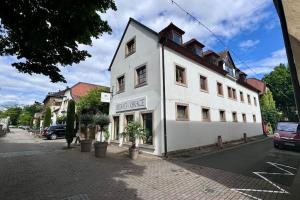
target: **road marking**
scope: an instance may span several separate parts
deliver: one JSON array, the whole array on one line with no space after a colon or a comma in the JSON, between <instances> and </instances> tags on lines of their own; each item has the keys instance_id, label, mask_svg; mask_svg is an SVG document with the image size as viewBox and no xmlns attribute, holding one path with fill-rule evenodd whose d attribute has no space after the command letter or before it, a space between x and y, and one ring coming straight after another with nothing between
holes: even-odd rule
<instances>
[{"instance_id":1,"label":"road marking","mask_svg":"<svg viewBox=\"0 0 300 200\"><path fill-rule=\"evenodd\" d=\"M289 194L289 192L285 190L265 177L264 175L282 175L291 176L296 175L290 171L286 169L283 168L286 168L296 170L298 170L295 168L290 166L272 162L265 162L270 165L271 165L276 168L284 172L285 173L278 173L260 172L252 172L256 175L262 179L266 181L278 189L276 190L268 190L250 189L233 188L230 190L232 190L239 193L243 195L251 198L257 200L262 200L262 199L246 193L244 192L257 192L270 193L285 194Z\"/></svg>"}]
</instances>

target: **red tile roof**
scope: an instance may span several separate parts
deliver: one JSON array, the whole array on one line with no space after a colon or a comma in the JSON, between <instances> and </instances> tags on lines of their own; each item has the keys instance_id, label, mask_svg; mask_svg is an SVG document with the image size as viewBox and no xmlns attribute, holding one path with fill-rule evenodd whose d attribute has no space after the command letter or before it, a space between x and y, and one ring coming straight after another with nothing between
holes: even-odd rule
<instances>
[{"instance_id":1,"label":"red tile roof","mask_svg":"<svg viewBox=\"0 0 300 200\"><path fill-rule=\"evenodd\" d=\"M260 95L264 94L266 90L266 84L262 81L255 78L249 78L245 80L247 81L246 82L250 85L258 90Z\"/></svg>"},{"instance_id":2,"label":"red tile roof","mask_svg":"<svg viewBox=\"0 0 300 200\"><path fill-rule=\"evenodd\" d=\"M73 98L74 101L79 101L79 99L83 96L84 96L90 92L92 90L99 87L105 87L103 86L88 83L80 82L79 82L70 88L71 90L71 94Z\"/></svg>"}]
</instances>

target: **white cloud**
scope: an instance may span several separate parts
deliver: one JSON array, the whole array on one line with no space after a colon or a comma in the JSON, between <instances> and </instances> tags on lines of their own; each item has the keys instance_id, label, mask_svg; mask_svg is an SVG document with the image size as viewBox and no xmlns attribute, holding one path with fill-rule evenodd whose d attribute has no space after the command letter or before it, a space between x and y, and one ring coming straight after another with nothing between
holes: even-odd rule
<instances>
[{"instance_id":1,"label":"white cloud","mask_svg":"<svg viewBox=\"0 0 300 200\"><path fill-rule=\"evenodd\" d=\"M239 47L243 49L248 48L254 47L255 46L260 43L260 40L256 39L258 40L246 40L239 43Z\"/></svg>"},{"instance_id":2,"label":"white cloud","mask_svg":"<svg viewBox=\"0 0 300 200\"><path fill-rule=\"evenodd\" d=\"M267 57L254 62L248 62L251 69L243 67L241 67L246 69L242 70L249 76L253 76L262 75L268 73L272 71L274 67L278 66L280 63L285 64L287 64L287 58L285 48L282 48L271 53L270 56Z\"/></svg>"},{"instance_id":3,"label":"white cloud","mask_svg":"<svg viewBox=\"0 0 300 200\"><path fill-rule=\"evenodd\" d=\"M208 47L212 47L216 42L209 32L202 27L195 21L190 18L167 0L160 1L146 0L142 2L138 0L133 0L129 2L125 0L116 0L118 11L109 10L106 14L101 14L102 19L107 19L113 30L112 35L104 34L98 39L93 39L93 46L80 46L81 49L86 49L91 53L92 57L70 67L60 68L68 83L67 84L57 83L55 84L50 82L49 78L39 75L35 75L31 76L27 74L18 73L16 69L12 68L10 64L15 58L0 57L0 100L0 104L11 102L16 102L19 104L25 104L29 102L42 101L48 92L63 89L67 86L71 86L79 81L105 85L109 85L110 74L107 70L124 29L130 16L148 26L156 31L159 31L171 22L175 23L185 31L184 40L192 38L197 38ZM212 29L216 34L227 42L239 34L246 32L248 33L255 30L260 26L260 22L270 16L269 12L266 8L272 4L271 0L252 1L244 0L216 0L204 1L192 0L188 1L180 0L176 0L179 4Z\"/></svg>"}]
</instances>

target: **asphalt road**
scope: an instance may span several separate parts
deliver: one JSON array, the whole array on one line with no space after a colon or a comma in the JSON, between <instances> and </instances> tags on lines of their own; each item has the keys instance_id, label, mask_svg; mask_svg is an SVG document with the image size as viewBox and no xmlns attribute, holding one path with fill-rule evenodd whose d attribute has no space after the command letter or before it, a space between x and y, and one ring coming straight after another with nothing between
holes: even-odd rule
<instances>
[{"instance_id":1,"label":"asphalt road","mask_svg":"<svg viewBox=\"0 0 300 200\"><path fill-rule=\"evenodd\" d=\"M263 176L267 178L271 183L286 186L287 190L291 187L296 176L295 175L300 164L300 151L293 150L289 149L281 150L274 148L271 139L265 141L247 145L239 147L234 149L221 152L204 157L200 158L192 159L186 162L190 163L212 168L219 169L241 175L254 178L262 178L253 172L263 172ZM284 174L291 173L291 175L280 175L286 173ZM290 191L293 192L299 192L297 191ZM300 188L300 186L296 188Z\"/></svg>"}]
</instances>

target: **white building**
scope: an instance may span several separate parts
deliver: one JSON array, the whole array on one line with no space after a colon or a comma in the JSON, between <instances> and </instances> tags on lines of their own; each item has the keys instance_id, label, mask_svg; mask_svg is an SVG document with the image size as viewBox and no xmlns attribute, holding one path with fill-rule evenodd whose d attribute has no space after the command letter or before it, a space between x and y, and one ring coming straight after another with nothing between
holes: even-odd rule
<instances>
[{"instance_id":1,"label":"white building","mask_svg":"<svg viewBox=\"0 0 300 200\"><path fill-rule=\"evenodd\" d=\"M242 139L244 132L248 137L262 134L261 116L257 90L245 82L246 75L235 67L234 63L228 51L217 53L210 51L203 52L204 45L194 39L183 44L182 39L183 31L171 23L170 25L158 33L131 18L128 23L110 65L112 98L110 106L110 114L112 122L111 131L111 142L123 143L122 133L127 123L132 120L139 120L149 132L145 144L140 144L141 149L156 155L161 155L167 152L213 144L217 142L217 137L222 136L223 141Z\"/></svg>"}]
</instances>

